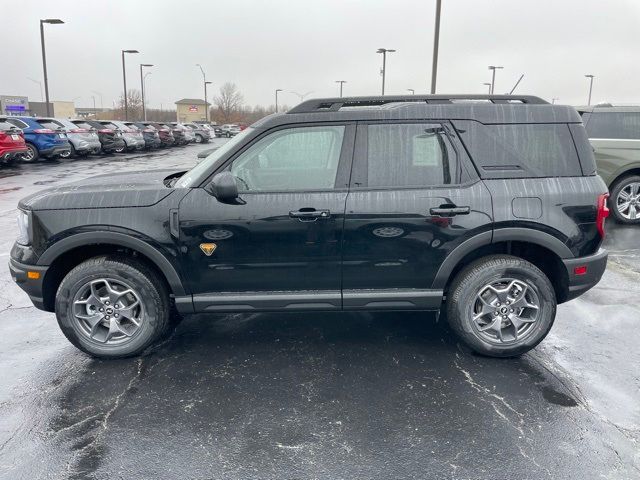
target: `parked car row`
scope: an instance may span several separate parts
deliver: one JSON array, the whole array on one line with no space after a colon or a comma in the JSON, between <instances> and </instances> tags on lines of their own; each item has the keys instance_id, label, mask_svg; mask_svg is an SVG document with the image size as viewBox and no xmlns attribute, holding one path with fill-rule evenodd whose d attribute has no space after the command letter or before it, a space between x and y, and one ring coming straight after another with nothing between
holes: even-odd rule
<instances>
[{"instance_id":1,"label":"parked car row","mask_svg":"<svg viewBox=\"0 0 640 480\"><path fill-rule=\"evenodd\" d=\"M191 143L206 143L216 136L212 126L192 123L126 122L115 120L101 120L83 119L71 120L55 118L31 117L15 116L17 117L0 117L0 161L5 163L20 159L26 162L34 162L41 158L65 158L102 153L119 153L144 149L162 148L184 145Z\"/></svg>"}]
</instances>

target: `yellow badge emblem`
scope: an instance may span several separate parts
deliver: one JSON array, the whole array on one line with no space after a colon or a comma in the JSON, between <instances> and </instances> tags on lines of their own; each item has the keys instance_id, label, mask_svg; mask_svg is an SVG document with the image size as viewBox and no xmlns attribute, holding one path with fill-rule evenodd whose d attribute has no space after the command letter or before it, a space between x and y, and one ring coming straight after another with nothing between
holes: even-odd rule
<instances>
[{"instance_id":1,"label":"yellow badge emblem","mask_svg":"<svg viewBox=\"0 0 640 480\"><path fill-rule=\"evenodd\" d=\"M217 246L215 243L200 243L200 248L206 256L211 256L214 251L216 250Z\"/></svg>"}]
</instances>

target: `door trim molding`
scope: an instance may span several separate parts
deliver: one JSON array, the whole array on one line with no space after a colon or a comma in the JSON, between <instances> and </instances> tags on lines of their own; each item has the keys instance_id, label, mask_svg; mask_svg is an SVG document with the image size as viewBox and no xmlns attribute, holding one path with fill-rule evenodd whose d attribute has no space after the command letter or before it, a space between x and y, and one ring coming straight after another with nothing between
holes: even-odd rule
<instances>
[{"instance_id":1,"label":"door trim molding","mask_svg":"<svg viewBox=\"0 0 640 480\"><path fill-rule=\"evenodd\" d=\"M277 292L230 292L199 294L193 295L193 306L194 312L236 312L255 311L336 310L341 310L342 299L340 291L314 291L294 292L281 291Z\"/></svg>"},{"instance_id":2,"label":"door trim molding","mask_svg":"<svg viewBox=\"0 0 640 480\"><path fill-rule=\"evenodd\" d=\"M426 310L439 310L442 304L443 294L443 290L427 289L429 290L417 289L354 289L354 290L343 290L343 305L345 310L351 310L355 309L366 310L405 310L409 309Z\"/></svg>"}]
</instances>

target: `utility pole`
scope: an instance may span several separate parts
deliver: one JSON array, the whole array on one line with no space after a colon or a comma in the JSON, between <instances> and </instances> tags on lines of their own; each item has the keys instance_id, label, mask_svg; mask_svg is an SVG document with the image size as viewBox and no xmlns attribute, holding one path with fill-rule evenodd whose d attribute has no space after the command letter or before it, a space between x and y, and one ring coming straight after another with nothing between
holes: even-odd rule
<instances>
[{"instance_id":1,"label":"utility pole","mask_svg":"<svg viewBox=\"0 0 640 480\"><path fill-rule=\"evenodd\" d=\"M588 105L591 105L592 91L594 75L590 74L586 74L585 77L590 79L589 93L588 98Z\"/></svg>"},{"instance_id":2,"label":"utility pole","mask_svg":"<svg viewBox=\"0 0 640 480\"><path fill-rule=\"evenodd\" d=\"M441 7L441 0L436 0L436 13L434 33L434 43L432 65L432 72L431 91L430 89L431 94L435 94L436 92L437 66L438 62L439 38L440 25Z\"/></svg>"},{"instance_id":3,"label":"utility pole","mask_svg":"<svg viewBox=\"0 0 640 480\"><path fill-rule=\"evenodd\" d=\"M44 24L63 24L64 22L59 19L40 19L40 28L41 44L43 67L44 78L45 96L47 117L51 117L48 85L48 79L46 57L45 45L44 34Z\"/></svg>"},{"instance_id":4,"label":"utility pole","mask_svg":"<svg viewBox=\"0 0 640 480\"><path fill-rule=\"evenodd\" d=\"M386 66L386 54L395 52L397 50L393 49L380 48L375 52L377 53L381 53L383 56L383 63L381 72L382 76L382 93L381 93L384 97L385 92L385 88Z\"/></svg>"},{"instance_id":5,"label":"utility pole","mask_svg":"<svg viewBox=\"0 0 640 480\"><path fill-rule=\"evenodd\" d=\"M207 82L205 73L202 66L200 64L196 64L200 69L203 76L204 89L205 113L205 119L208 124L209 120L209 115L207 101L207 85L213 83L211 82Z\"/></svg>"}]
</instances>

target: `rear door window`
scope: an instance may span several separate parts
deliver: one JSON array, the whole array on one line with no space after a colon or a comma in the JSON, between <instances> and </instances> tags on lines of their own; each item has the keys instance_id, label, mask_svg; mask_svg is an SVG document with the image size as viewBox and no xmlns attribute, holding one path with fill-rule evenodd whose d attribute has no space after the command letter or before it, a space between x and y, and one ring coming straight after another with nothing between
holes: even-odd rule
<instances>
[{"instance_id":1,"label":"rear door window","mask_svg":"<svg viewBox=\"0 0 640 480\"><path fill-rule=\"evenodd\" d=\"M455 121L453 122L478 169L483 178L512 178L582 176L582 171L568 124L515 124L487 125L474 121Z\"/></svg>"},{"instance_id":2,"label":"rear door window","mask_svg":"<svg viewBox=\"0 0 640 480\"><path fill-rule=\"evenodd\" d=\"M30 128L29 125L22 121L18 119L10 118L9 117L6 121L17 127L21 129L26 129Z\"/></svg>"},{"instance_id":3,"label":"rear door window","mask_svg":"<svg viewBox=\"0 0 640 480\"><path fill-rule=\"evenodd\" d=\"M460 165L458 156L442 124L386 124L368 124L365 131L359 130L359 136L366 131L366 141L365 154L360 147L357 160L353 186L384 187L415 187L419 188L452 184L460 182Z\"/></svg>"},{"instance_id":4,"label":"rear door window","mask_svg":"<svg viewBox=\"0 0 640 480\"><path fill-rule=\"evenodd\" d=\"M632 112L601 112L595 111L590 114L586 123L586 128L589 138L600 139L640 139L640 112L636 113Z\"/></svg>"}]
</instances>

